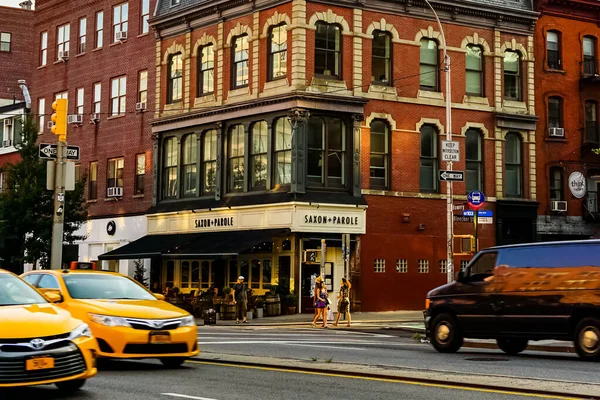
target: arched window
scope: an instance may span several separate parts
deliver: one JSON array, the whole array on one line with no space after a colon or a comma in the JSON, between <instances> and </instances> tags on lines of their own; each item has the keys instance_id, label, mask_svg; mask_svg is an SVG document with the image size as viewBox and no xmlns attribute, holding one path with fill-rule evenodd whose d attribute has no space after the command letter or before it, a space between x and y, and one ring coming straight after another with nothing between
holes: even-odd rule
<instances>
[{"instance_id":1,"label":"arched window","mask_svg":"<svg viewBox=\"0 0 600 400\"><path fill-rule=\"evenodd\" d=\"M163 198L176 198L178 194L177 188L178 168L178 142L176 137L170 137L165 139L163 146Z\"/></svg>"},{"instance_id":2,"label":"arched window","mask_svg":"<svg viewBox=\"0 0 600 400\"><path fill-rule=\"evenodd\" d=\"M182 167L183 189L183 196L186 197L197 196L198 178L197 172L198 152L198 142L196 134L188 134L183 139L183 152Z\"/></svg>"},{"instance_id":3,"label":"arched window","mask_svg":"<svg viewBox=\"0 0 600 400\"><path fill-rule=\"evenodd\" d=\"M341 78L341 28L335 24L329 24L322 22L316 23L315 44L315 75L322 76L328 78Z\"/></svg>"},{"instance_id":4,"label":"arched window","mask_svg":"<svg viewBox=\"0 0 600 400\"><path fill-rule=\"evenodd\" d=\"M182 77L183 71L182 54L180 53L169 56L167 77L168 81L167 86L167 103L174 103L182 100Z\"/></svg>"},{"instance_id":5,"label":"arched window","mask_svg":"<svg viewBox=\"0 0 600 400\"><path fill-rule=\"evenodd\" d=\"M509 133L506 135L505 148L505 195L508 197L522 197L522 179L523 175L522 156L522 143L520 135L516 133Z\"/></svg>"},{"instance_id":6,"label":"arched window","mask_svg":"<svg viewBox=\"0 0 600 400\"><path fill-rule=\"evenodd\" d=\"M476 129L468 129L466 133L466 185L467 193L476 190L483 191L483 153L481 132Z\"/></svg>"},{"instance_id":7,"label":"arched window","mask_svg":"<svg viewBox=\"0 0 600 400\"><path fill-rule=\"evenodd\" d=\"M244 191L244 176L245 170L244 165L245 143L245 131L243 125L234 125L229 132L229 174L228 179L230 192L240 192Z\"/></svg>"},{"instance_id":8,"label":"arched window","mask_svg":"<svg viewBox=\"0 0 600 400\"><path fill-rule=\"evenodd\" d=\"M438 133L433 125L423 125L420 130L420 188L421 192L438 192Z\"/></svg>"},{"instance_id":9,"label":"arched window","mask_svg":"<svg viewBox=\"0 0 600 400\"><path fill-rule=\"evenodd\" d=\"M285 23L274 26L269 29L268 64L268 80L271 81L287 76L287 34L288 34Z\"/></svg>"},{"instance_id":10,"label":"arched window","mask_svg":"<svg viewBox=\"0 0 600 400\"><path fill-rule=\"evenodd\" d=\"M202 195L207 195L215 192L216 180L217 158L217 134L215 130L211 130L204 132L202 139L201 175L201 187Z\"/></svg>"},{"instance_id":11,"label":"arched window","mask_svg":"<svg viewBox=\"0 0 600 400\"><path fill-rule=\"evenodd\" d=\"M548 31L546 35L547 61L548 68L558 70L562 69L562 67L560 41L561 34L557 31Z\"/></svg>"},{"instance_id":12,"label":"arched window","mask_svg":"<svg viewBox=\"0 0 600 400\"><path fill-rule=\"evenodd\" d=\"M198 71L197 88L197 96L199 97L214 92L214 48L213 43L203 46L198 49L198 54L197 67Z\"/></svg>"},{"instance_id":13,"label":"arched window","mask_svg":"<svg viewBox=\"0 0 600 400\"><path fill-rule=\"evenodd\" d=\"M233 56L232 59L232 87L235 89L248 86L249 80L249 48L248 35L244 34L233 38L232 47Z\"/></svg>"},{"instance_id":14,"label":"arched window","mask_svg":"<svg viewBox=\"0 0 600 400\"><path fill-rule=\"evenodd\" d=\"M597 41L595 37L591 36L585 36L583 39L583 70L584 74L589 75L594 75L598 73L597 52Z\"/></svg>"},{"instance_id":15,"label":"arched window","mask_svg":"<svg viewBox=\"0 0 600 400\"><path fill-rule=\"evenodd\" d=\"M467 45L466 62L466 91L467 95L482 97L484 97L483 62L483 51L480 45Z\"/></svg>"},{"instance_id":16,"label":"arched window","mask_svg":"<svg viewBox=\"0 0 600 400\"><path fill-rule=\"evenodd\" d=\"M267 148L268 126L266 121L255 122L252 126L251 139L250 168L251 166L251 190L262 190L266 189L267 173Z\"/></svg>"},{"instance_id":17,"label":"arched window","mask_svg":"<svg viewBox=\"0 0 600 400\"><path fill-rule=\"evenodd\" d=\"M291 147L292 131L290 123L288 122L286 118L278 118L275 124L274 137L274 150L273 155L274 175L274 185L289 185L291 182Z\"/></svg>"},{"instance_id":18,"label":"arched window","mask_svg":"<svg viewBox=\"0 0 600 400\"><path fill-rule=\"evenodd\" d=\"M520 53L513 51L506 51L504 57L504 99L521 101L522 97L522 91L521 62Z\"/></svg>"},{"instance_id":19,"label":"arched window","mask_svg":"<svg viewBox=\"0 0 600 400\"><path fill-rule=\"evenodd\" d=\"M438 45L435 40L428 38L421 39L420 54L420 87L422 90L439 91L439 62Z\"/></svg>"},{"instance_id":20,"label":"arched window","mask_svg":"<svg viewBox=\"0 0 600 400\"><path fill-rule=\"evenodd\" d=\"M549 173L550 171L550 201L563 201L564 197L563 168L561 167L551 167Z\"/></svg>"},{"instance_id":21,"label":"arched window","mask_svg":"<svg viewBox=\"0 0 600 400\"><path fill-rule=\"evenodd\" d=\"M389 126L386 121L378 120L373 120L370 127L370 189L388 190L390 187L389 144Z\"/></svg>"},{"instance_id":22,"label":"arched window","mask_svg":"<svg viewBox=\"0 0 600 400\"><path fill-rule=\"evenodd\" d=\"M392 85L392 42L391 33L377 30L373 32L372 51L372 82L382 85Z\"/></svg>"}]
</instances>

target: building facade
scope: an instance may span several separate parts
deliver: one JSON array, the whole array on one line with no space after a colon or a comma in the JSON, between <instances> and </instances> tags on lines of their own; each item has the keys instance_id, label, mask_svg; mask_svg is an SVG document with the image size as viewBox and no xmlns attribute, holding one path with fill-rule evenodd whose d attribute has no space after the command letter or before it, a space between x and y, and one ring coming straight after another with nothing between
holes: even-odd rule
<instances>
[{"instance_id":1,"label":"building facade","mask_svg":"<svg viewBox=\"0 0 600 400\"><path fill-rule=\"evenodd\" d=\"M241 273L258 293L264 293L268 284L275 283L300 292L302 311L311 310L311 280L322 269L330 289L336 293L342 276L352 279L354 309L374 310L420 308L426 291L446 281L445 186L438 181L442 135L445 131L441 33L424 3L379 1L351 2L270 1L232 2L160 1L151 23L156 30L156 112L153 119L155 184L153 203L148 215L148 236L100 257L106 259L151 259L153 279L163 285L176 285L185 292L230 284ZM488 198L486 209L494 215L479 226L480 246L536 240L535 101L533 31L536 16L527 0L510 3L491 1L483 5L464 0L450 6L435 3L446 30L447 50L453 63L452 87L453 138L460 143L462 157L455 169L466 171L466 182L454 185L456 208L464 207L469 190L482 190ZM474 224L461 215L456 215L455 233L472 234ZM468 256L455 261L463 266Z\"/></svg>"},{"instance_id":2,"label":"building facade","mask_svg":"<svg viewBox=\"0 0 600 400\"><path fill-rule=\"evenodd\" d=\"M537 136L539 207L538 229L541 240L560 240L596 237L600 234L600 213L598 195L598 182L600 178L600 156L593 152L600 147L598 116L598 105L600 101L600 80L598 60L600 29L600 5L594 1L562 1L547 0L538 2L540 16L536 29L536 102L540 119Z\"/></svg>"},{"instance_id":3,"label":"building facade","mask_svg":"<svg viewBox=\"0 0 600 400\"><path fill-rule=\"evenodd\" d=\"M33 105L36 111L41 143L57 143L48 126L52 102L59 97L68 99L69 122L67 140L68 144L80 147L80 160L76 162L76 175L87 180L86 196L90 218L79 233L88 238L78 244L78 261L97 261L99 255L138 238L146 232L145 212L151 206L153 174L152 161L153 143L149 124L154 112L154 91L150 85L154 80L154 37L148 22L155 6L155 0L100 0L83 3L76 1L37 0L35 14L35 65L31 88ZM132 273L133 263L103 262L103 268L128 273Z\"/></svg>"}]
</instances>

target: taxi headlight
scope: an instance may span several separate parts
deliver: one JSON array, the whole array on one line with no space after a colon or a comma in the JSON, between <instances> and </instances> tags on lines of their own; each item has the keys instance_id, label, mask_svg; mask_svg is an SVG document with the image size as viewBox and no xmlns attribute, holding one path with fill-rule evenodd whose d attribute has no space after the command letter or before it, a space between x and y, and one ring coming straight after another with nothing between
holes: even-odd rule
<instances>
[{"instance_id":1,"label":"taxi headlight","mask_svg":"<svg viewBox=\"0 0 600 400\"><path fill-rule=\"evenodd\" d=\"M88 325L84 323L72 331L69 336L69 339L72 340L83 337L91 337L92 333Z\"/></svg>"},{"instance_id":2,"label":"taxi headlight","mask_svg":"<svg viewBox=\"0 0 600 400\"><path fill-rule=\"evenodd\" d=\"M185 317L180 319L180 325L178 326L182 327L195 326L196 324L194 317L190 315L190 316Z\"/></svg>"},{"instance_id":3,"label":"taxi headlight","mask_svg":"<svg viewBox=\"0 0 600 400\"><path fill-rule=\"evenodd\" d=\"M91 320L99 324L110 327L131 327L128 321L124 318L120 317L93 314L89 314Z\"/></svg>"}]
</instances>

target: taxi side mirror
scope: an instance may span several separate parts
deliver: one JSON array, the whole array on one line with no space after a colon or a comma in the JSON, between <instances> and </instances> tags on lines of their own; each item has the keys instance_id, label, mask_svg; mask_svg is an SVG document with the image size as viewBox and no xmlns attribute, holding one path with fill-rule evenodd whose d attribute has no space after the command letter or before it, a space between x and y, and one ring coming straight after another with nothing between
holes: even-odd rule
<instances>
[{"instance_id":1,"label":"taxi side mirror","mask_svg":"<svg viewBox=\"0 0 600 400\"><path fill-rule=\"evenodd\" d=\"M165 296L161 294L155 293L152 294L156 297L157 300L163 300L163 301L165 300Z\"/></svg>"},{"instance_id":2,"label":"taxi side mirror","mask_svg":"<svg viewBox=\"0 0 600 400\"><path fill-rule=\"evenodd\" d=\"M64 301L63 297L59 290L55 289L40 289L40 290L47 300L52 303L59 303Z\"/></svg>"}]
</instances>

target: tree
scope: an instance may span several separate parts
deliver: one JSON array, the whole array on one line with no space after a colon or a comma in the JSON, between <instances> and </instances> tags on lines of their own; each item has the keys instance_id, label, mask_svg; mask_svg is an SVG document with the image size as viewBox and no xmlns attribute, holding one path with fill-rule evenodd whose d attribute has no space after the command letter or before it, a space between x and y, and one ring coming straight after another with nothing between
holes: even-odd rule
<instances>
[{"instance_id":1,"label":"tree","mask_svg":"<svg viewBox=\"0 0 600 400\"><path fill-rule=\"evenodd\" d=\"M134 279L141 284L148 287L147 282L148 278L146 276L147 269L144 267L144 263L143 260L134 260Z\"/></svg>"},{"instance_id":2,"label":"tree","mask_svg":"<svg viewBox=\"0 0 600 400\"><path fill-rule=\"evenodd\" d=\"M14 164L6 164L2 168L6 178L6 186L3 193L0 193L0 232L4 238L4 247L0 252L3 263L2 267L18 272L22 271L24 263L32 263L35 269L38 263L44 268L48 268L51 248L53 216L54 211L53 198L54 192L46 189L46 161L41 160L38 155L37 138L37 127L29 114L25 119L22 131L23 139L19 151L21 159ZM76 231L87 219L87 209L84 198L85 178L76 183L75 191L67 191L65 195L64 234L63 242L69 244L86 238L76 235Z\"/></svg>"}]
</instances>

